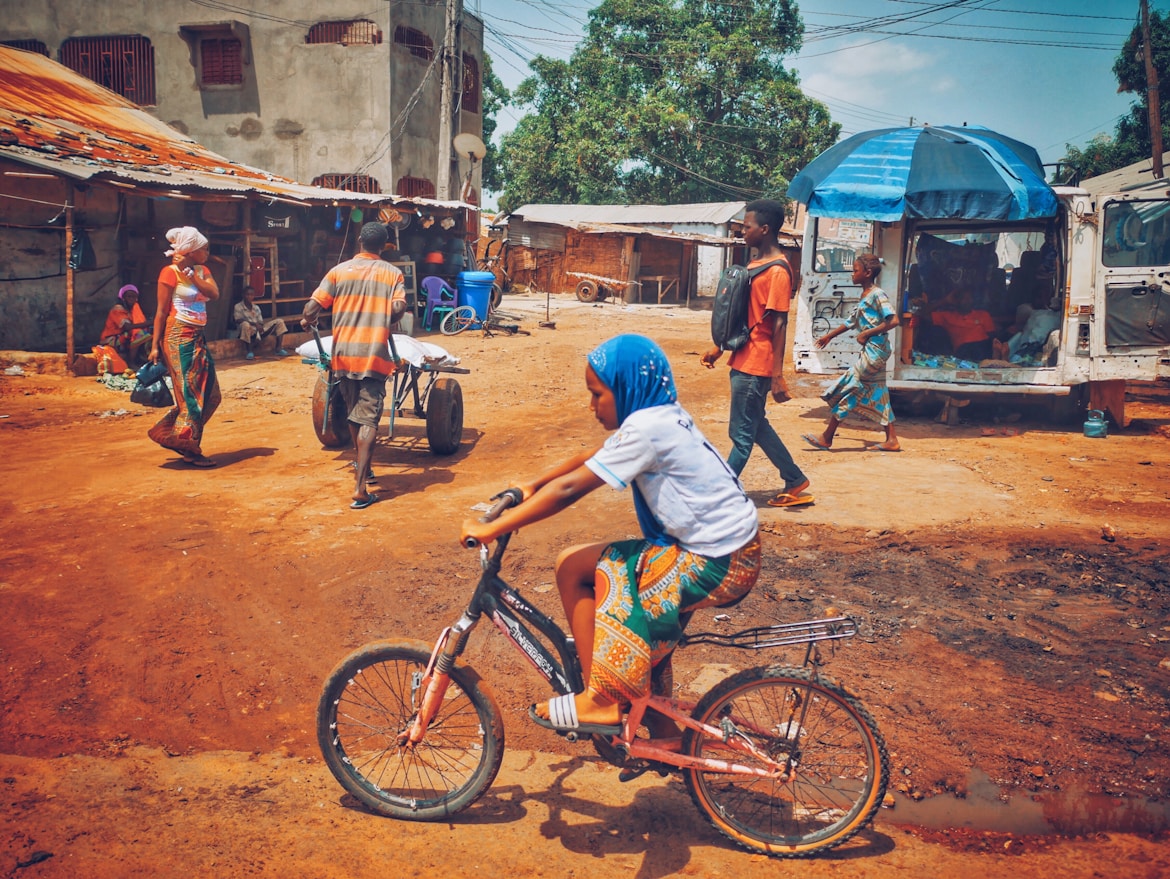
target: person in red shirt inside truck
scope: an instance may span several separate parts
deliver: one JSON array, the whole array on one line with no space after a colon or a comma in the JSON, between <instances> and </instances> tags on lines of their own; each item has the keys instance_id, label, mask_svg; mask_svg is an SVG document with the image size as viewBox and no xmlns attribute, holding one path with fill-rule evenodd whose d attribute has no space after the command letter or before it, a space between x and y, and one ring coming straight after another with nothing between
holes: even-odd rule
<instances>
[{"instance_id":1,"label":"person in red shirt inside truck","mask_svg":"<svg viewBox=\"0 0 1170 879\"><path fill-rule=\"evenodd\" d=\"M926 310L930 320L934 325L943 328L949 337L953 354L960 359L978 362L992 357L992 339L997 330L994 320L987 311L973 308L973 297L970 289L960 288L937 303L933 308L928 303Z\"/></svg>"}]
</instances>

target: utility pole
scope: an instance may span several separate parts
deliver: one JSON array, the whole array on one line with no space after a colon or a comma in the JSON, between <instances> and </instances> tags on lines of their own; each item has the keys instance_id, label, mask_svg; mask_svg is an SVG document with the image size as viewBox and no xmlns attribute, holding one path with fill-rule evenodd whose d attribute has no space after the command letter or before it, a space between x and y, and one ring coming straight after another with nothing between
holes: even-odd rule
<instances>
[{"instance_id":1,"label":"utility pole","mask_svg":"<svg viewBox=\"0 0 1170 879\"><path fill-rule=\"evenodd\" d=\"M1163 151L1162 128L1160 114L1160 97L1157 73L1153 63L1148 11L1148 0L1141 0L1141 18L1143 53L1147 83L1147 98L1152 149L1153 175L1155 179L1163 179Z\"/></svg>"},{"instance_id":2,"label":"utility pole","mask_svg":"<svg viewBox=\"0 0 1170 879\"><path fill-rule=\"evenodd\" d=\"M445 30L442 52L440 118L436 193L439 200L450 200L451 193L452 122L455 104L454 85L461 68L461 60L458 55L456 35L462 12L462 0L445 0Z\"/></svg>"}]
</instances>

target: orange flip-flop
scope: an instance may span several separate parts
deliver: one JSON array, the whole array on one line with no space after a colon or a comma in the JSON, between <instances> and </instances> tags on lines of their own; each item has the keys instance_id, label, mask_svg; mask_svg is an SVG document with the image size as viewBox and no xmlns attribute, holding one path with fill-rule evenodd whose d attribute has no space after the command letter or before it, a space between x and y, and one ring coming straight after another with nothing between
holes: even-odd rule
<instances>
[{"instance_id":1,"label":"orange flip-flop","mask_svg":"<svg viewBox=\"0 0 1170 879\"><path fill-rule=\"evenodd\" d=\"M768 505L774 507L792 507L805 505L813 503L815 500L814 496L806 494L793 494L785 492L778 495L768 501Z\"/></svg>"}]
</instances>

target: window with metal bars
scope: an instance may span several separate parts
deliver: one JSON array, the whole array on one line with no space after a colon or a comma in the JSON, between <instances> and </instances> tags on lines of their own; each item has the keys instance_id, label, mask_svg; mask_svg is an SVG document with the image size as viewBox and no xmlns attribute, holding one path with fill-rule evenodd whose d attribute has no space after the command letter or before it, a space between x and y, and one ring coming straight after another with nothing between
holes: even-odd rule
<instances>
[{"instance_id":1,"label":"window with metal bars","mask_svg":"<svg viewBox=\"0 0 1170 879\"><path fill-rule=\"evenodd\" d=\"M404 26L396 26L393 39L394 43L402 46L409 50L412 55L427 61L434 60L434 45L432 40L424 33L416 29Z\"/></svg>"},{"instance_id":2,"label":"window with metal bars","mask_svg":"<svg viewBox=\"0 0 1170 879\"><path fill-rule=\"evenodd\" d=\"M49 52L47 46L39 40L33 39L25 39L23 40L8 40L0 41L0 45L3 45L36 53L49 58Z\"/></svg>"},{"instance_id":3,"label":"window with metal bars","mask_svg":"<svg viewBox=\"0 0 1170 879\"><path fill-rule=\"evenodd\" d=\"M400 177L397 184L397 194L406 197L435 198L435 185L428 179L409 176Z\"/></svg>"},{"instance_id":4,"label":"window with metal bars","mask_svg":"<svg viewBox=\"0 0 1170 879\"><path fill-rule=\"evenodd\" d=\"M79 37L67 39L60 47L59 60L63 65L141 106L155 106L154 49L148 38L135 36Z\"/></svg>"},{"instance_id":5,"label":"window with metal bars","mask_svg":"<svg viewBox=\"0 0 1170 879\"><path fill-rule=\"evenodd\" d=\"M203 37L200 41L200 82L201 86L226 85L241 85L243 81L242 46L238 39L231 37Z\"/></svg>"},{"instance_id":6,"label":"window with metal bars","mask_svg":"<svg viewBox=\"0 0 1170 879\"><path fill-rule=\"evenodd\" d=\"M461 108L466 111L474 113L480 113L480 78L478 61L471 55L463 52L462 59L462 87Z\"/></svg>"},{"instance_id":7,"label":"window with metal bars","mask_svg":"<svg viewBox=\"0 0 1170 879\"><path fill-rule=\"evenodd\" d=\"M311 26L306 37L307 44L377 45L383 43L383 35L381 30L373 21L361 20L319 22Z\"/></svg>"},{"instance_id":8,"label":"window with metal bars","mask_svg":"<svg viewBox=\"0 0 1170 879\"><path fill-rule=\"evenodd\" d=\"M323 174L313 179L312 185L327 188L361 193L380 194L382 190L377 179L368 175L356 174Z\"/></svg>"}]
</instances>

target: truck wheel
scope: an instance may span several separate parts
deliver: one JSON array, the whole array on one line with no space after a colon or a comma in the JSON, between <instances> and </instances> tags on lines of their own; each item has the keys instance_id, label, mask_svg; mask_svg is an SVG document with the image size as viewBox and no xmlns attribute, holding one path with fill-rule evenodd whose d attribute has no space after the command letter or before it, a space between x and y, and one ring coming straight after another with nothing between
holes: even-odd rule
<instances>
[{"instance_id":1,"label":"truck wheel","mask_svg":"<svg viewBox=\"0 0 1170 879\"><path fill-rule=\"evenodd\" d=\"M446 378L437 379L428 396L426 419L426 430L429 447L435 455L449 455L455 452L461 443L463 424L463 405L461 388L457 380Z\"/></svg>"},{"instance_id":2,"label":"truck wheel","mask_svg":"<svg viewBox=\"0 0 1170 879\"><path fill-rule=\"evenodd\" d=\"M322 369L318 369L317 378L312 394L312 417L315 434L323 446L330 448L349 447L352 443L344 401L339 391L334 387L332 398L329 403L329 424L324 423L326 396L328 389L328 373Z\"/></svg>"},{"instance_id":3,"label":"truck wheel","mask_svg":"<svg viewBox=\"0 0 1170 879\"><path fill-rule=\"evenodd\" d=\"M595 302L598 298L598 284L588 280L583 280L577 286L576 291L576 295L579 301L586 302Z\"/></svg>"}]
</instances>

